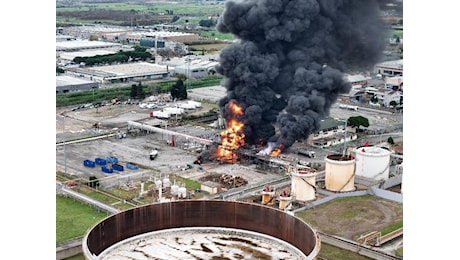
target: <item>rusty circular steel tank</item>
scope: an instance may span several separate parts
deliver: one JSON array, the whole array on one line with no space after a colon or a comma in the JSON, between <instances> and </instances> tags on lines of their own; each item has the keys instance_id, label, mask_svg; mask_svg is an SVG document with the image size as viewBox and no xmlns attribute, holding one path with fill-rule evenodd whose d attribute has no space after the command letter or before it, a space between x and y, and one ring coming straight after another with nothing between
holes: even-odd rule
<instances>
[{"instance_id":1,"label":"rusty circular steel tank","mask_svg":"<svg viewBox=\"0 0 460 260\"><path fill-rule=\"evenodd\" d=\"M327 190L339 192L347 192L355 190L354 182L355 176L355 159L346 156L338 155L330 155L325 158L326 165L325 166L325 185Z\"/></svg>"},{"instance_id":2,"label":"rusty circular steel tank","mask_svg":"<svg viewBox=\"0 0 460 260\"><path fill-rule=\"evenodd\" d=\"M119 244L130 240L134 237L140 237L151 232L156 237L169 230L173 232L180 229L188 228L187 232L194 230L205 230L205 233L212 233L212 230L220 230L224 232L237 232L243 235L258 236L280 242L281 247L286 247L280 251L287 251L289 246L296 250L296 257L290 259L316 259L320 249L320 240L318 234L306 223L300 219L279 209L252 203L218 200L181 200L177 201L151 204L123 211L105 218L90 229L84 237L82 243L83 253L86 259L103 259L104 252ZM243 238L235 239L253 245L253 243L247 242L252 240ZM142 240L137 241L137 248ZM145 259L156 259L155 256ZM195 239L194 235L186 235ZM206 249L210 250L208 244Z\"/></svg>"}]
</instances>

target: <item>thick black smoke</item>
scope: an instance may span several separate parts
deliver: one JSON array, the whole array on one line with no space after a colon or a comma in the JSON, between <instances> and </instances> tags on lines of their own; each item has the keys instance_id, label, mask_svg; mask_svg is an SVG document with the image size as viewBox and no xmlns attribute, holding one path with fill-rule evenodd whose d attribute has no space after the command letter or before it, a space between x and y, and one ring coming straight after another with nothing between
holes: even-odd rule
<instances>
[{"instance_id":1,"label":"thick black smoke","mask_svg":"<svg viewBox=\"0 0 460 260\"><path fill-rule=\"evenodd\" d=\"M222 113L228 122L232 116L228 107L232 100L243 107L245 115L237 119L245 124L246 143L251 144L265 144L272 141L281 144L286 148L292 145L296 140L306 138L311 133L319 129L321 119L328 115L331 105L336 101L339 94L348 93L351 87L349 83L344 82L342 73L349 69L350 65L369 68L377 62L384 47L384 29L379 17L379 8L377 2L369 0L232 0L227 0L224 10L218 21L217 30L223 33L233 33L238 40L222 50L217 71L225 77L223 84L227 90L227 95L218 102Z\"/></svg>"}]
</instances>

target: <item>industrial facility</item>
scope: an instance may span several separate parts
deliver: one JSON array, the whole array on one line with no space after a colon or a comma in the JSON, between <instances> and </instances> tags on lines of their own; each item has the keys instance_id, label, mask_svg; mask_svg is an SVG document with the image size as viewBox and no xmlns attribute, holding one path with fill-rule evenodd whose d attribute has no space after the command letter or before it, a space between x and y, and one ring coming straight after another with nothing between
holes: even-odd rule
<instances>
[{"instance_id":1,"label":"industrial facility","mask_svg":"<svg viewBox=\"0 0 460 260\"><path fill-rule=\"evenodd\" d=\"M125 138L103 139L88 142L83 139L80 144L67 145L66 150L69 162L68 172L91 174L98 176L101 186L107 188L116 187L137 192L137 197L149 200L152 203L135 209L148 213L154 205L166 205L154 207L163 207L176 202L182 208L193 201L197 191L186 189L182 183L177 182L173 174L201 182L200 193L205 194L209 200L198 206L201 213L207 206L206 202L242 202L276 211L283 215L290 216L328 202L339 196L350 196L377 195L402 204L402 194L385 191L389 187L402 185L402 164L398 171L391 171L394 152L376 145L362 145L354 146L355 140L347 139L348 145L338 145L340 153L327 154L309 144L300 142L295 147L275 156L260 154L264 147L245 147L233 151L235 160L220 160L216 154L216 147L219 143L223 129L213 122L206 127L182 125L174 125L175 117L163 119L151 118L160 111L178 110L180 102L168 101L166 106L155 109L143 109L138 106L126 105L126 114L119 114L118 130L129 134ZM163 252L175 247L173 238L192 232L208 243L214 243L216 237L227 235L228 224L222 223L214 224L222 233L203 234L200 223L191 223L189 229L176 230L176 227L146 227L128 235L114 235L118 240L108 239L100 237L88 243L87 256L98 255L103 259L109 259L115 255L120 258L132 255L134 246L141 245L146 254L154 250ZM254 230L242 224L239 230L228 230L240 240L250 240L257 244L272 245L273 250L279 251L283 248L292 255L297 255L300 249L305 256L299 258L308 259L312 252L305 252L298 244L284 239L277 234L268 234L263 230ZM171 244L165 244L163 248L151 248L150 239L158 239L158 235L164 235ZM92 110L88 109L66 113L70 120L75 116L87 118ZM125 217L118 214L131 214L113 209L113 216L103 221L124 221ZM94 162L96 167L89 167L80 163L78 167L69 160L86 160ZM107 172L98 170L100 160L91 159L91 157L105 158ZM344 131L338 128L342 124L337 124L336 128L330 128L331 134L336 130L338 135L345 135ZM203 256L209 253L206 248L200 247L195 254ZM147 165L158 170L160 174L151 171L135 165ZM154 147L157 152L153 161L147 156ZM70 196L71 192L68 187L61 187L59 191ZM180 259L184 254L175 249L177 256L170 255L171 259ZM191 111L203 111L204 102L194 102L201 107ZM333 110L333 114L347 112L337 106ZM101 122L102 127L110 122L115 122L115 117ZM227 252L228 247L216 248L215 252ZM100 107L96 116L108 108ZM57 157L57 164L62 164L62 157ZM189 226L190 220L179 220ZM191 217L198 213L191 212L185 216ZM88 239L94 235L94 230L88 234ZM307 151L316 151L316 156ZM116 157L119 161L110 163ZM269 255L275 252L263 251ZM319 243L321 235L316 235ZM152 124L153 119L160 123ZM185 114L185 108L179 112ZM172 230L176 233L171 237ZM116 232L128 232L120 230Z\"/></svg>"}]
</instances>

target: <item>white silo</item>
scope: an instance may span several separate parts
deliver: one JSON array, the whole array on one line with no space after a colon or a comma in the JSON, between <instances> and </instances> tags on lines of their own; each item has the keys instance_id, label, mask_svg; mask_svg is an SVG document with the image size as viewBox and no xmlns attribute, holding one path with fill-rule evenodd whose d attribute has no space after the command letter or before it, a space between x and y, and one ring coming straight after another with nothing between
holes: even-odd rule
<instances>
[{"instance_id":1,"label":"white silo","mask_svg":"<svg viewBox=\"0 0 460 260\"><path fill-rule=\"evenodd\" d=\"M186 188L184 187L180 187L178 190L178 198L181 199L185 199L187 194L186 193Z\"/></svg>"},{"instance_id":2,"label":"white silo","mask_svg":"<svg viewBox=\"0 0 460 260\"><path fill-rule=\"evenodd\" d=\"M156 189L159 190L160 189L162 185L162 181L161 180L157 180L155 181L156 187Z\"/></svg>"},{"instance_id":3,"label":"white silo","mask_svg":"<svg viewBox=\"0 0 460 260\"><path fill-rule=\"evenodd\" d=\"M171 194L174 196L178 195L179 186L174 183L171 187Z\"/></svg>"},{"instance_id":4,"label":"white silo","mask_svg":"<svg viewBox=\"0 0 460 260\"><path fill-rule=\"evenodd\" d=\"M291 194L296 200L301 201L310 201L316 199L316 176L317 174L315 170L309 167L302 165L298 165L290 168L289 171L291 175Z\"/></svg>"},{"instance_id":5,"label":"white silo","mask_svg":"<svg viewBox=\"0 0 460 260\"><path fill-rule=\"evenodd\" d=\"M355 189L354 181L355 177L355 159L347 156L337 155L330 155L325 158L325 185L327 190L338 192L346 192L351 191Z\"/></svg>"},{"instance_id":6,"label":"white silo","mask_svg":"<svg viewBox=\"0 0 460 260\"><path fill-rule=\"evenodd\" d=\"M383 180L388 179L389 175L390 160L390 156L391 152L388 150L380 147L370 146L366 146L357 148L355 152L356 154L355 161L356 159L356 175L365 177L376 180Z\"/></svg>"},{"instance_id":7,"label":"white silo","mask_svg":"<svg viewBox=\"0 0 460 260\"><path fill-rule=\"evenodd\" d=\"M171 186L170 179L167 177L166 176L163 180L163 187L165 187L166 188Z\"/></svg>"}]
</instances>

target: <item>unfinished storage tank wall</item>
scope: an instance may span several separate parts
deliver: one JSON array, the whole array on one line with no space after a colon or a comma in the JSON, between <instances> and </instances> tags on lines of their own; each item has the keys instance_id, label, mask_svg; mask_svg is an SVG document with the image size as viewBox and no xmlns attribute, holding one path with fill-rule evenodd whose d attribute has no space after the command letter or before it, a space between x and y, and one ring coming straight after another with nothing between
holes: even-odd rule
<instances>
[{"instance_id":1,"label":"unfinished storage tank wall","mask_svg":"<svg viewBox=\"0 0 460 260\"><path fill-rule=\"evenodd\" d=\"M95 259L105 250L115 244L132 237L150 232L176 228L193 227L217 227L238 229L256 232L282 240L293 246L305 254L305 259L315 259L320 249L320 241L318 235L310 226L300 219L275 208L251 203L217 200L184 200L164 203L158 203L134 208L109 216L90 229L83 239L82 244L83 253L86 259Z\"/></svg>"},{"instance_id":2,"label":"unfinished storage tank wall","mask_svg":"<svg viewBox=\"0 0 460 260\"><path fill-rule=\"evenodd\" d=\"M338 192L346 192L351 191L355 189L354 183L355 171L355 159L347 156L337 155L330 155L325 158L325 185L327 190Z\"/></svg>"}]
</instances>

